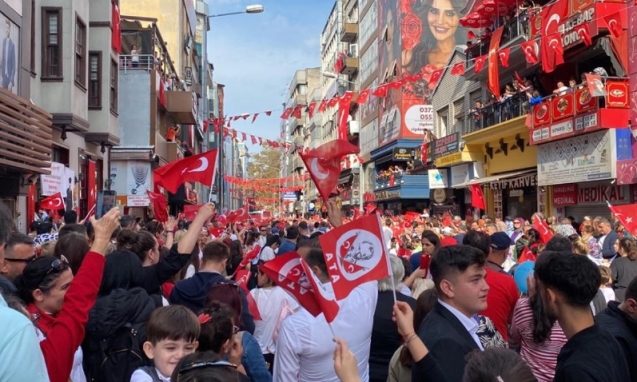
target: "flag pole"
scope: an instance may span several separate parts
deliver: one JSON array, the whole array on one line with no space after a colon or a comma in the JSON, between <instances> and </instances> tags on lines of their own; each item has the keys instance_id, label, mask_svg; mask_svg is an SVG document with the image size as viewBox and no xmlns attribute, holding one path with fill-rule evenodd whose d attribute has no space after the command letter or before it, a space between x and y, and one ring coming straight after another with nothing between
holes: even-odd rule
<instances>
[{"instance_id":1,"label":"flag pole","mask_svg":"<svg viewBox=\"0 0 637 382\"><path fill-rule=\"evenodd\" d=\"M332 326L331 323L328 322L328 325L332 334L333 338L334 341L337 338Z\"/></svg>"}]
</instances>

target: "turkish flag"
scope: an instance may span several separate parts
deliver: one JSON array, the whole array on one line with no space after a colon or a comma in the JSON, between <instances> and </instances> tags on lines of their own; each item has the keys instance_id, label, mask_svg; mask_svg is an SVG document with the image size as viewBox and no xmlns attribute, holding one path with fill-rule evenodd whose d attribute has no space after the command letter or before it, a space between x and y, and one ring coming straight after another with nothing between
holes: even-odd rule
<instances>
[{"instance_id":1,"label":"turkish flag","mask_svg":"<svg viewBox=\"0 0 637 382\"><path fill-rule=\"evenodd\" d=\"M384 278L390 276L390 266L385 248L388 243L384 243L383 231L380 216L374 214L333 229L327 233L319 236L319 240L325 257L327 268L337 301L347 297L353 289L364 283Z\"/></svg>"},{"instance_id":2,"label":"turkish flag","mask_svg":"<svg viewBox=\"0 0 637 382\"><path fill-rule=\"evenodd\" d=\"M118 6L116 2L112 2L112 23L111 44L112 48L118 53L121 53L121 25L120 14Z\"/></svg>"},{"instance_id":3,"label":"turkish flag","mask_svg":"<svg viewBox=\"0 0 637 382\"><path fill-rule=\"evenodd\" d=\"M613 13L615 14L608 15L603 18L604 22L606 22L608 29L610 33L613 38L618 38L622 36L623 28L620 22L621 16L619 12Z\"/></svg>"},{"instance_id":4,"label":"turkish flag","mask_svg":"<svg viewBox=\"0 0 637 382\"><path fill-rule=\"evenodd\" d=\"M542 70L546 73L550 73L554 71L557 66L564 63L563 53L562 38L562 34L558 32L542 38L542 44L541 48L542 52Z\"/></svg>"},{"instance_id":5,"label":"turkish flag","mask_svg":"<svg viewBox=\"0 0 637 382\"><path fill-rule=\"evenodd\" d=\"M334 140L323 145L304 154L299 153L308 171L322 198L327 201L331 193L337 185L340 172L340 163L342 156L350 154L358 154L360 151L359 147L352 144L346 140Z\"/></svg>"},{"instance_id":6,"label":"turkish flag","mask_svg":"<svg viewBox=\"0 0 637 382\"><path fill-rule=\"evenodd\" d=\"M179 186L185 182L198 182L207 185L211 185L216 168L217 150L210 150L205 153L188 157L161 167L155 171L155 174L164 167L170 166L167 170L160 175L161 186L173 194L178 190Z\"/></svg>"},{"instance_id":7,"label":"turkish flag","mask_svg":"<svg viewBox=\"0 0 637 382\"><path fill-rule=\"evenodd\" d=\"M349 113L349 102L346 103L341 101L339 104L338 117L338 123L337 136L339 140L343 140L348 141L348 120L350 116Z\"/></svg>"},{"instance_id":8,"label":"turkish flag","mask_svg":"<svg viewBox=\"0 0 637 382\"><path fill-rule=\"evenodd\" d=\"M404 213L404 217L407 222L411 223L415 220L417 220L420 216L420 214L416 212L410 211Z\"/></svg>"},{"instance_id":9,"label":"turkish flag","mask_svg":"<svg viewBox=\"0 0 637 382\"><path fill-rule=\"evenodd\" d=\"M449 212L447 210L444 214L443 223L442 221L443 227L451 227L453 224L451 216Z\"/></svg>"},{"instance_id":10,"label":"turkish flag","mask_svg":"<svg viewBox=\"0 0 637 382\"><path fill-rule=\"evenodd\" d=\"M27 222L29 225L33 221L37 221L35 203L37 189L35 182L28 187L27 206Z\"/></svg>"},{"instance_id":11,"label":"turkish flag","mask_svg":"<svg viewBox=\"0 0 637 382\"><path fill-rule=\"evenodd\" d=\"M316 106L316 102L312 102L308 105L307 110L309 118L313 118L314 113L317 105Z\"/></svg>"},{"instance_id":12,"label":"turkish flag","mask_svg":"<svg viewBox=\"0 0 637 382\"><path fill-rule=\"evenodd\" d=\"M568 0L558 0L553 3L550 3L542 7L541 15L542 21L542 29L541 34L544 36L552 35L558 32L558 28L567 17L569 12L569 4Z\"/></svg>"},{"instance_id":13,"label":"turkish flag","mask_svg":"<svg viewBox=\"0 0 637 382\"><path fill-rule=\"evenodd\" d=\"M208 233L213 236L214 239L219 238L224 234L225 230L225 228L223 227L213 227L208 230Z\"/></svg>"},{"instance_id":14,"label":"turkish flag","mask_svg":"<svg viewBox=\"0 0 637 382\"><path fill-rule=\"evenodd\" d=\"M535 40L531 40L520 44L520 46L525 56L526 60L528 64L533 65L539 63L539 59L536 52L536 47Z\"/></svg>"},{"instance_id":15,"label":"turkish flag","mask_svg":"<svg viewBox=\"0 0 637 382\"><path fill-rule=\"evenodd\" d=\"M251 251L246 254L239 265L239 268L242 268L246 266L260 254L261 248L258 244L256 244Z\"/></svg>"},{"instance_id":16,"label":"turkish flag","mask_svg":"<svg viewBox=\"0 0 637 382\"><path fill-rule=\"evenodd\" d=\"M334 321L338 314L340 308L338 303L336 300L333 292L325 288L325 286L317 277L305 261L301 260L301 263L305 273L310 283L316 299L324 315L327 322L330 323Z\"/></svg>"},{"instance_id":17,"label":"turkish flag","mask_svg":"<svg viewBox=\"0 0 637 382\"><path fill-rule=\"evenodd\" d=\"M183 208L184 219L191 222L194 220L198 211L201 207L201 205L197 205L185 204Z\"/></svg>"},{"instance_id":18,"label":"turkish flag","mask_svg":"<svg viewBox=\"0 0 637 382\"><path fill-rule=\"evenodd\" d=\"M487 55L483 55L483 56L476 57L474 63L474 72L477 73L481 72L483 68L487 58Z\"/></svg>"},{"instance_id":19,"label":"turkish flag","mask_svg":"<svg viewBox=\"0 0 637 382\"><path fill-rule=\"evenodd\" d=\"M486 210L486 205L484 196L482 188L479 184L472 184L471 187L471 202L472 206L478 208L482 210Z\"/></svg>"},{"instance_id":20,"label":"turkish flag","mask_svg":"<svg viewBox=\"0 0 637 382\"><path fill-rule=\"evenodd\" d=\"M326 110L327 105L327 101L324 99L322 100L321 101L318 110L320 112L325 112Z\"/></svg>"},{"instance_id":21,"label":"turkish flag","mask_svg":"<svg viewBox=\"0 0 637 382\"><path fill-rule=\"evenodd\" d=\"M588 23L584 23L575 27L574 28L573 30L577 33L586 46L588 46L592 45L592 40Z\"/></svg>"},{"instance_id":22,"label":"turkish flag","mask_svg":"<svg viewBox=\"0 0 637 382\"><path fill-rule=\"evenodd\" d=\"M89 159L87 166L87 206L89 209L95 206L96 204L97 187L96 186L96 162Z\"/></svg>"},{"instance_id":23,"label":"turkish flag","mask_svg":"<svg viewBox=\"0 0 637 382\"><path fill-rule=\"evenodd\" d=\"M532 220L534 230L535 229L539 232L540 236L540 239L543 244L545 244L553 237L553 233L550 229L546 222L538 218L537 215L533 215Z\"/></svg>"},{"instance_id":24,"label":"turkish flag","mask_svg":"<svg viewBox=\"0 0 637 382\"><path fill-rule=\"evenodd\" d=\"M451 75L455 75L462 76L465 74L464 62L459 62L455 64L454 64L451 71Z\"/></svg>"},{"instance_id":25,"label":"turkish flag","mask_svg":"<svg viewBox=\"0 0 637 382\"><path fill-rule=\"evenodd\" d=\"M503 26L496 29L492 34L490 44L488 58L488 87L490 91L498 100L501 96L499 78L498 55L498 47L500 46L501 38L504 30Z\"/></svg>"},{"instance_id":26,"label":"turkish flag","mask_svg":"<svg viewBox=\"0 0 637 382\"><path fill-rule=\"evenodd\" d=\"M240 223L248 220L249 219L249 215L246 207L244 207L230 212L227 217L228 222L233 224L236 223Z\"/></svg>"},{"instance_id":27,"label":"turkish flag","mask_svg":"<svg viewBox=\"0 0 637 382\"><path fill-rule=\"evenodd\" d=\"M587 86L592 97L605 97L607 93L606 92L605 87L601 79L601 75L586 73L585 75Z\"/></svg>"},{"instance_id":28,"label":"turkish flag","mask_svg":"<svg viewBox=\"0 0 637 382\"><path fill-rule=\"evenodd\" d=\"M332 99L328 100L327 105L328 107L332 108L339 104L340 98L339 96L334 96Z\"/></svg>"},{"instance_id":29,"label":"turkish flag","mask_svg":"<svg viewBox=\"0 0 637 382\"><path fill-rule=\"evenodd\" d=\"M302 105L298 105L293 109L292 116L293 117L299 119L302 117L302 110L303 106Z\"/></svg>"},{"instance_id":30,"label":"turkish flag","mask_svg":"<svg viewBox=\"0 0 637 382\"><path fill-rule=\"evenodd\" d=\"M278 256L260 266L259 269L264 273L277 285L284 289L294 297L302 307L315 317L322 313L321 307L312 289L312 286L305 272L299 255L295 252L288 252L288 253Z\"/></svg>"},{"instance_id":31,"label":"turkish flag","mask_svg":"<svg viewBox=\"0 0 637 382\"><path fill-rule=\"evenodd\" d=\"M617 220L619 220L626 230L633 236L637 235L637 204L633 204L617 206L613 206L609 204L609 208Z\"/></svg>"},{"instance_id":32,"label":"turkish flag","mask_svg":"<svg viewBox=\"0 0 637 382\"><path fill-rule=\"evenodd\" d=\"M366 215L368 215L374 212L377 208L377 206L376 205L372 203L369 203L364 207Z\"/></svg>"},{"instance_id":33,"label":"turkish flag","mask_svg":"<svg viewBox=\"0 0 637 382\"><path fill-rule=\"evenodd\" d=\"M356 99L355 103L359 104L363 104L367 103L370 95L371 91L370 89L365 89L359 93Z\"/></svg>"},{"instance_id":34,"label":"turkish flag","mask_svg":"<svg viewBox=\"0 0 637 382\"><path fill-rule=\"evenodd\" d=\"M389 84L381 84L377 89L372 92L372 96L373 95L377 97L382 98L387 96Z\"/></svg>"},{"instance_id":35,"label":"turkish flag","mask_svg":"<svg viewBox=\"0 0 637 382\"><path fill-rule=\"evenodd\" d=\"M504 48L499 51L498 54L500 61L503 67L509 67L509 60L510 52L510 48Z\"/></svg>"},{"instance_id":36,"label":"turkish flag","mask_svg":"<svg viewBox=\"0 0 637 382\"><path fill-rule=\"evenodd\" d=\"M56 193L45 198L40 201L40 209L50 211L54 211L61 210L65 209L64 199L60 191Z\"/></svg>"},{"instance_id":37,"label":"turkish flag","mask_svg":"<svg viewBox=\"0 0 637 382\"><path fill-rule=\"evenodd\" d=\"M166 222L168 219L167 206L166 199L164 195L147 190L147 194L150 200L151 204L153 208L155 219L159 222Z\"/></svg>"},{"instance_id":38,"label":"turkish flag","mask_svg":"<svg viewBox=\"0 0 637 382\"><path fill-rule=\"evenodd\" d=\"M282 119L288 119L291 115L293 111L293 109L289 107L290 108L286 108L280 117Z\"/></svg>"}]
</instances>

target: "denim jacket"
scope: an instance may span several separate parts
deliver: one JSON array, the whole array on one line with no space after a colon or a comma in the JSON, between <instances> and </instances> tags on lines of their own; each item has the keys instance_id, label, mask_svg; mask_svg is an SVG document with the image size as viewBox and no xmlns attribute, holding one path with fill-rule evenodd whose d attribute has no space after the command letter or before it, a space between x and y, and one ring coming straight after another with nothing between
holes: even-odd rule
<instances>
[{"instance_id":1,"label":"denim jacket","mask_svg":"<svg viewBox=\"0 0 637 382\"><path fill-rule=\"evenodd\" d=\"M257 340L248 332L244 331L242 337L243 354L242 359L242 364L246 371L248 376L252 382L272 382L272 376L268 370L266 363Z\"/></svg>"}]
</instances>

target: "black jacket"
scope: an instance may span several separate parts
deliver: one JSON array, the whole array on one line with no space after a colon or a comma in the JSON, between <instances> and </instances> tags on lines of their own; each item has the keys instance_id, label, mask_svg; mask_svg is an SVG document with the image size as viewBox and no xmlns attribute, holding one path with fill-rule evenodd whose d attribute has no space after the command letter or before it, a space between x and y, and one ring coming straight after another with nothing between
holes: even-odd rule
<instances>
[{"instance_id":1,"label":"black jacket","mask_svg":"<svg viewBox=\"0 0 637 382\"><path fill-rule=\"evenodd\" d=\"M614 231L610 231L604 240L603 245L601 249L603 258L609 259L614 257L617 254L614 248L614 245L618 238L618 234Z\"/></svg>"},{"instance_id":2,"label":"black jacket","mask_svg":"<svg viewBox=\"0 0 637 382\"><path fill-rule=\"evenodd\" d=\"M196 314L201 313L208 294L213 285L220 283L226 283L230 282L222 275L214 272L197 272L193 277L177 282L171 293L170 300L170 304L178 304L186 306ZM253 334L255 327L253 318L249 310L247 297L241 288L239 289L242 300L242 306L241 323L240 328Z\"/></svg>"},{"instance_id":3,"label":"black jacket","mask_svg":"<svg viewBox=\"0 0 637 382\"><path fill-rule=\"evenodd\" d=\"M480 350L479 346L460 321L446 308L438 302L430 313L426 316L421 325L418 334L430 352L433 359L444 376L444 380L450 382L458 382L462 380L466 363L465 356L474 350ZM415 368L412 372L412 382L437 382L440 380L428 373L422 373L420 368Z\"/></svg>"},{"instance_id":4,"label":"black jacket","mask_svg":"<svg viewBox=\"0 0 637 382\"><path fill-rule=\"evenodd\" d=\"M9 279L4 276L0 275L0 292L1 292L5 295L17 295L17 290L15 286Z\"/></svg>"},{"instance_id":5,"label":"black jacket","mask_svg":"<svg viewBox=\"0 0 637 382\"><path fill-rule=\"evenodd\" d=\"M632 382L637 382L637 321L634 320L619 308L620 303L616 301L610 301L606 309L595 316L595 320L600 327L605 330L613 336L621 346L627 362Z\"/></svg>"}]
</instances>

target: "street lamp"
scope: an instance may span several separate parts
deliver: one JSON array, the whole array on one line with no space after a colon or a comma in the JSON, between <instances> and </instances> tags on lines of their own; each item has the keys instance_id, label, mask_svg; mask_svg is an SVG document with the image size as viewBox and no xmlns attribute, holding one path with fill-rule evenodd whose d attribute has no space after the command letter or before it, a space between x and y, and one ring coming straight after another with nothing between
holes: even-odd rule
<instances>
[{"instance_id":1,"label":"street lamp","mask_svg":"<svg viewBox=\"0 0 637 382\"><path fill-rule=\"evenodd\" d=\"M223 157L224 153L223 147L224 143L224 137L223 128L220 128L216 138L217 144L217 153L218 157L217 162L218 179L217 194L217 203L222 209L223 205L223 185L224 183L223 176L225 169ZM245 11L232 12L212 15L208 15L208 19L241 14L251 14L262 13L264 9L263 5L257 4L246 6Z\"/></svg>"}]
</instances>

